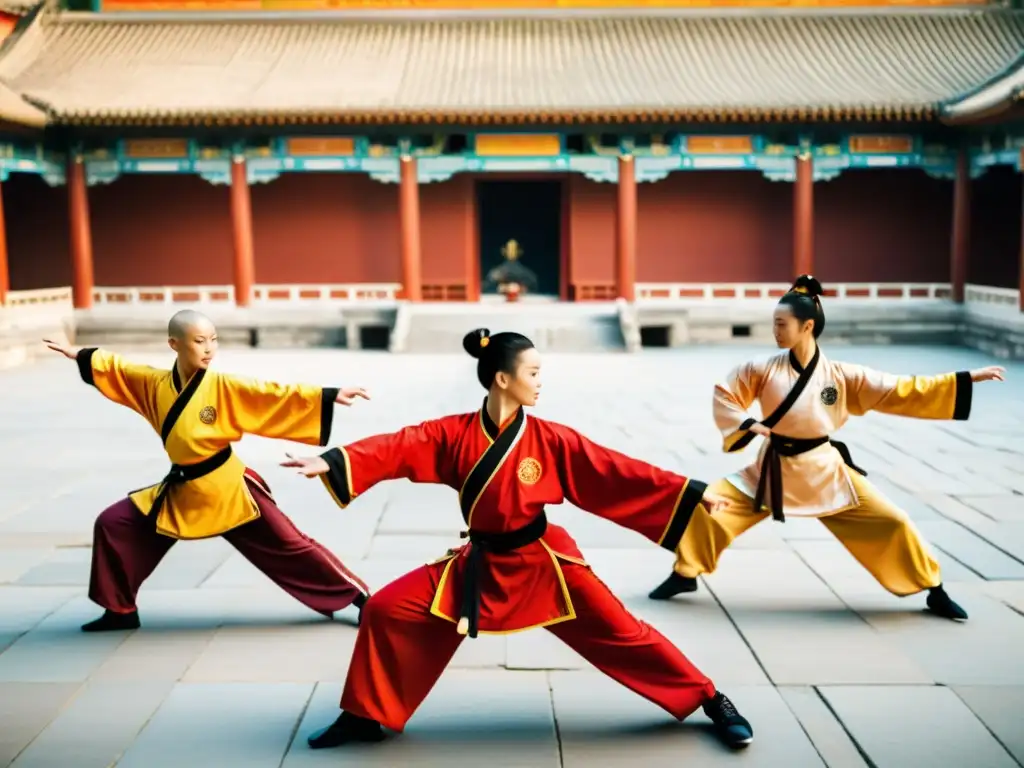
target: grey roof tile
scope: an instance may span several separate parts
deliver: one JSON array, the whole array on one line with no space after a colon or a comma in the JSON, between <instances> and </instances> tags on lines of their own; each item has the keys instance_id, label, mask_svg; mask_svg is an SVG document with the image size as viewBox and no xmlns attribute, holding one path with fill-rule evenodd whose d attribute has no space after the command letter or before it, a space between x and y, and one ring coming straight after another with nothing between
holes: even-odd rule
<instances>
[{"instance_id":1,"label":"grey roof tile","mask_svg":"<svg viewBox=\"0 0 1024 768\"><path fill-rule=\"evenodd\" d=\"M562 122L593 119L810 119L933 116L940 105L972 91L1012 67L1024 49L1024 13L1011 11L935 11L912 13L725 14L588 18L527 17L460 19L264 19L127 19L80 14L42 15L0 59L0 83L46 109L54 122L162 123L300 118L316 122L412 120L490 122L536 119Z\"/></svg>"}]
</instances>

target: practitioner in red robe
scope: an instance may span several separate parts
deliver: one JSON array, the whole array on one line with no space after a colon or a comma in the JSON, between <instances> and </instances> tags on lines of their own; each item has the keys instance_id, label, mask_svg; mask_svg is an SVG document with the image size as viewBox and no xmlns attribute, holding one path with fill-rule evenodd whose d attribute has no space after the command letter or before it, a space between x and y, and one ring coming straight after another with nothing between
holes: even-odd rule
<instances>
[{"instance_id":1,"label":"practitioner in red robe","mask_svg":"<svg viewBox=\"0 0 1024 768\"><path fill-rule=\"evenodd\" d=\"M283 463L309 477L320 476L335 501L342 507L381 481L398 478L448 485L458 491L469 543L385 586L367 601L336 722L308 739L312 748L334 747L350 741L380 741L383 726L400 732L434 685L464 638L544 627L603 672L681 720L702 707L728 745L739 748L753 741L752 728L726 696L656 629L634 617L593 572L566 530L547 521L544 508L564 501L637 532L673 552L694 510L701 505L706 485L596 445L568 427L527 416L524 406L535 405L540 389L540 358L530 339L515 333L490 334L485 328L467 335L463 347L478 360L478 379L489 393L480 411L428 421L393 433L371 437L311 458L291 458Z\"/></svg>"},{"instance_id":2,"label":"practitioner in red robe","mask_svg":"<svg viewBox=\"0 0 1024 768\"><path fill-rule=\"evenodd\" d=\"M135 599L140 587L177 540L223 536L262 572L303 604L328 617L353 603L361 609L370 591L332 552L302 533L277 506L265 481L238 458L230 447L246 433L325 446L330 436L334 403L350 405L355 397L367 397L363 390L275 384L233 377L208 370L218 346L216 330L208 318L192 310L178 312L169 322L169 343L178 355L171 371L133 364L108 351L89 348L74 350L46 340L50 348L76 361L82 379L112 401L138 412L160 436L172 466L162 482L132 493L100 514L95 525L89 597L105 609L105 614L81 628L88 632L134 629L141 626Z\"/></svg>"}]
</instances>

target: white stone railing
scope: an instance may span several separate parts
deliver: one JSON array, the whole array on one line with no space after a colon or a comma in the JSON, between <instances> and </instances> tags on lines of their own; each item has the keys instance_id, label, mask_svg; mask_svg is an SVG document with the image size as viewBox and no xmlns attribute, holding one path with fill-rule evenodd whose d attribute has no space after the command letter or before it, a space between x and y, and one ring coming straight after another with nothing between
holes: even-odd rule
<instances>
[{"instance_id":1,"label":"white stone railing","mask_svg":"<svg viewBox=\"0 0 1024 768\"><path fill-rule=\"evenodd\" d=\"M261 304L276 303L394 301L402 285L386 283L374 284L322 284L312 285L294 284L272 285L260 284L253 287L253 301ZM211 286L106 287L94 287L93 298L95 305L184 304L233 303L235 294L233 285Z\"/></svg>"},{"instance_id":2,"label":"white stone railing","mask_svg":"<svg viewBox=\"0 0 1024 768\"><path fill-rule=\"evenodd\" d=\"M63 327L66 323L70 323L73 317L72 291L70 287L55 288L7 292L0 307L0 329L20 328L25 329L53 329Z\"/></svg>"},{"instance_id":3,"label":"white stone railing","mask_svg":"<svg viewBox=\"0 0 1024 768\"><path fill-rule=\"evenodd\" d=\"M44 289L9 291L2 302L3 307L12 309L16 308L49 307L70 305L72 301L72 290L69 286Z\"/></svg>"},{"instance_id":4,"label":"white stone railing","mask_svg":"<svg viewBox=\"0 0 1024 768\"><path fill-rule=\"evenodd\" d=\"M1016 310L1020 310L1020 291L1018 290L971 284L966 284L964 295L965 303L969 304L982 305L993 307L1010 308Z\"/></svg>"},{"instance_id":5,"label":"white stone railing","mask_svg":"<svg viewBox=\"0 0 1024 768\"><path fill-rule=\"evenodd\" d=\"M789 283L638 283L634 288L638 302L693 300L764 300L780 298L790 287ZM930 300L951 298L951 286L947 283L842 283L826 285L826 297L853 300Z\"/></svg>"}]
</instances>

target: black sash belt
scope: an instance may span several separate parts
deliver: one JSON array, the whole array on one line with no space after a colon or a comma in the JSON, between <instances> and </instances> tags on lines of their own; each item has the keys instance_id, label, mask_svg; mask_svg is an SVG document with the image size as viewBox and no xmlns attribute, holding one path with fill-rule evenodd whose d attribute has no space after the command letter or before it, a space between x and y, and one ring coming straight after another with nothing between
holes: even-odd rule
<instances>
[{"instance_id":1,"label":"black sash belt","mask_svg":"<svg viewBox=\"0 0 1024 768\"><path fill-rule=\"evenodd\" d=\"M546 513L542 512L524 527L501 533L485 533L471 530L460 533L461 538L469 538L471 545L464 573L461 617L457 629L460 634L467 634L471 638L477 638L480 606L480 577L486 553L505 554L526 546L540 539L546 531L547 525Z\"/></svg>"},{"instance_id":2,"label":"black sash belt","mask_svg":"<svg viewBox=\"0 0 1024 768\"><path fill-rule=\"evenodd\" d=\"M172 464L168 473L161 482L161 485L150 511L150 515L155 519L171 489L192 480L198 479L211 473L225 464L230 458L232 454L231 446L197 463L186 465Z\"/></svg>"},{"instance_id":3,"label":"black sash belt","mask_svg":"<svg viewBox=\"0 0 1024 768\"><path fill-rule=\"evenodd\" d=\"M827 443L831 443L839 453L845 464L860 474L866 476L867 472L854 464L849 450L845 443L832 440L827 436L817 438L799 439L772 434L760 468L760 477L754 499L753 508L756 512L760 512L769 486L770 490L769 506L773 519L781 522L785 521L783 509L783 487L781 458L797 456Z\"/></svg>"}]
</instances>

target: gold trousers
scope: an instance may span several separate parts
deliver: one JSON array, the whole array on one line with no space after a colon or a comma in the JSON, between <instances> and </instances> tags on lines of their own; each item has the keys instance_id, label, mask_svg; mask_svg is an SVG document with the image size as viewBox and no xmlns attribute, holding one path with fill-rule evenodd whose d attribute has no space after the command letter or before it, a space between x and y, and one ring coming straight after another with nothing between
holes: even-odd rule
<instances>
[{"instance_id":1,"label":"gold trousers","mask_svg":"<svg viewBox=\"0 0 1024 768\"><path fill-rule=\"evenodd\" d=\"M853 556L885 589L899 596L909 595L937 586L941 583L940 567L907 514L883 496L861 475L847 469L857 495L858 505L819 519ZM768 511L754 512L752 499L725 480L719 480L708 487L708 492L728 501L728 506L717 508L713 515L698 504L677 549L675 571L682 576L692 578L715 570L721 554L736 537L771 515Z\"/></svg>"}]
</instances>

